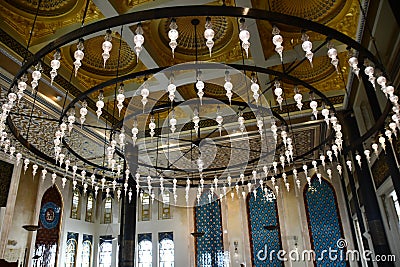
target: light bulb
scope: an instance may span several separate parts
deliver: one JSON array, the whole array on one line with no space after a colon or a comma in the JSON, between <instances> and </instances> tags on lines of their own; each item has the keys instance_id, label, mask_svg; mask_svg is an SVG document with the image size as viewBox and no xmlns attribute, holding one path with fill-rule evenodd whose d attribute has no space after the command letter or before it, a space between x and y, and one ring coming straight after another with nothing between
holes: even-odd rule
<instances>
[{"instance_id":1,"label":"light bulb","mask_svg":"<svg viewBox=\"0 0 400 267\"><path fill-rule=\"evenodd\" d=\"M175 97L176 87L176 85L174 83L174 77L173 73L170 77L170 82L167 88L167 90L169 94L169 98L171 102L173 102Z\"/></svg>"},{"instance_id":2,"label":"light bulb","mask_svg":"<svg viewBox=\"0 0 400 267\"><path fill-rule=\"evenodd\" d=\"M135 147L137 139L137 135L139 131L137 127L137 120L134 120L133 127L131 131L132 133L132 138L133 144Z\"/></svg>"},{"instance_id":3,"label":"light bulb","mask_svg":"<svg viewBox=\"0 0 400 267\"><path fill-rule=\"evenodd\" d=\"M119 117L121 114L121 112L123 107L123 103L125 100L124 89L124 85L122 82L119 87L117 96L116 98L118 103L117 105Z\"/></svg>"},{"instance_id":4,"label":"light bulb","mask_svg":"<svg viewBox=\"0 0 400 267\"><path fill-rule=\"evenodd\" d=\"M60 51L58 48L53 57L53 59L50 64L52 69L50 72L51 79L51 83L52 85L55 78L57 75L57 71L60 67L60 62L61 56Z\"/></svg>"},{"instance_id":5,"label":"light bulb","mask_svg":"<svg viewBox=\"0 0 400 267\"><path fill-rule=\"evenodd\" d=\"M97 118L99 119L102 113L102 108L103 108L105 104L103 100L104 100L104 97L103 92L101 89L98 97L98 101L96 102L97 112L96 110Z\"/></svg>"},{"instance_id":6,"label":"light bulb","mask_svg":"<svg viewBox=\"0 0 400 267\"><path fill-rule=\"evenodd\" d=\"M38 81L40 80L41 76L42 67L40 61L35 67L35 71L32 72L32 79L31 83L32 89L33 90L35 91L38 85Z\"/></svg>"},{"instance_id":7,"label":"light bulb","mask_svg":"<svg viewBox=\"0 0 400 267\"><path fill-rule=\"evenodd\" d=\"M138 63L138 61L140 52L141 52L143 48L142 47L144 43L144 40L142 24L140 23L138 23L135 32L134 41L135 45L134 49L136 53L136 58Z\"/></svg>"},{"instance_id":8,"label":"light bulb","mask_svg":"<svg viewBox=\"0 0 400 267\"><path fill-rule=\"evenodd\" d=\"M247 59L250 45L249 38L250 40L250 34L245 23L245 19L243 18L242 17L239 21L239 31L240 29L239 36L240 41L241 39L242 45L242 47L245 51Z\"/></svg>"},{"instance_id":9,"label":"light bulb","mask_svg":"<svg viewBox=\"0 0 400 267\"><path fill-rule=\"evenodd\" d=\"M212 28L211 18L207 16L205 26L204 36L206 40L206 45L209 49L210 58L211 56L212 49L214 45L213 37L214 38L215 33L213 29Z\"/></svg>"},{"instance_id":10,"label":"light bulb","mask_svg":"<svg viewBox=\"0 0 400 267\"><path fill-rule=\"evenodd\" d=\"M251 87L250 88L253 93L253 97L256 102L256 104L258 104L259 92L258 94L259 90L259 86L257 82L257 79L255 73L252 73L251 83Z\"/></svg>"},{"instance_id":11,"label":"light bulb","mask_svg":"<svg viewBox=\"0 0 400 267\"><path fill-rule=\"evenodd\" d=\"M81 117L80 118L81 126L83 126L84 121L85 123L87 112L88 112L87 107L87 103L85 99L82 103L82 108L81 106L80 113Z\"/></svg>"},{"instance_id":12,"label":"light bulb","mask_svg":"<svg viewBox=\"0 0 400 267\"><path fill-rule=\"evenodd\" d=\"M353 56L349 58L348 62L349 64L352 68L352 72L359 78L359 74L360 68L358 66L358 61L357 57Z\"/></svg>"},{"instance_id":13,"label":"light bulb","mask_svg":"<svg viewBox=\"0 0 400 267\"><path fill-rule=\"evenodd\" d=\"M302 47L303 51L306 52L305 56L309 61L312 68L313 66L312 61L313 57L312 48L312 42L309 41L309 36L304 32L302 35L302 42L303 40Z\"/></svg>"},{"instance_id":14,"label":"light bulb","mask_svg":"<svg viewBox=\"0 0 400 267\"><path fill-rule=\"evenodd\" d=\"M154 130L156 127L155 120L153 116L151 116L149 125L150 133L150 134L153 139L154 134L155 134Z\"/></svg>"},{"instance_id":15,"label":"light bulb","mask_svg":"<svg viewBox=\"0 0 400 267\"><path fill-rule=\"evenodd\" d=\"M177 27L176 21L173 17L171 20L171 22L169 27L170 29L168 33L168 36L170 40L169 45L172 51L172 54L174 58L174 52L177 46L177 39L179 36L179 34L177 30L178 26Z\"/></svg>"},{"instance_id":16,"label":"light bulb","mask_svg":"<svg viewBox=\"0 0 400 267\"><path fill-rule=\"evenodd\" d=\"M177 121L175 117L175 113L173 109L172 114L172 118L170 120L170 128L172 133L174 133L176 129L176 127Z\"/></svg>"},{"instance_id":17,"label":"light bulb","mask_svg":"<svg viewBox=\"0 0 400 267\"><path fill-rule=\"evenodd\" d=\"M198 90L197 94L200 100L200 104L202 105L202 98L204 95L204 94L203 90L205 86L203 81L201 79L202 72L200 71L199 70L197 76L196 89Z\"/></svg>"},{"instance_id":18,"label":"light bulb","mask_svg":"<svg viewBox=\"0 0 400 267\"><path fill-rule=\"evenodd\" d=\"M232 94L233 84L231 82L231 77L229 75L229 71L225 71L225 82L224 87L226 91L226 96L228 97L229 101L230 105L231 103L231 101L233 93Z\"/></svg>"},{"instance_id":19,"label":"light bulb","mask_svg":"<svg viewBox=\"0 0 400 267\"><path fill-rule=\"evenodd\" d=\"M301 93L300 92L299 88L296 86L294 90L295 94L294 96L294 100L295 100L297 104L296 105L299 110L301 110L303 105L302 102L302 98L303 98Z\"/></svg>"},{"instance_id":20,"label":"light bulb","mask_svg":"<svg viewBox=\"0 0 400 267\"><path fill-rule=\"evenodd\" d=\"M197 108L195 108L193 115L192 122L193 120L194 125L194 129L196 133L198 133L199 125L200 120L199 115Z\"/></svg>"},{"instance_id":21,"label":"light bulb","mask_svg":"<svg viewBox=\"0 0 400 267\"><path fill-rule=\"evenodd\" d=\"M143 105L143 111L144 113L145 105L146 105L148 101L147 97L149 96L149 92L150 93L148 88L147 87L147 82L145 81L142 86L141 93L142 99L141 101Z\"/></svg>"},{"instance_id":22,"label":"light bulb","mask_svg":"<svg viewBox=\"0 0 400 267\"><path fill-rule=\"evenodd\" d=\"M372 85L375 90L376 88L375 83L375 79L376 79L374 75L374 68L371 63L367 60L366 59L364 63L365 67L364 72L367 76L368 74L368 79Z\"/></svg>"},{"instance_id":23,"label":"light bulb","mask_svg":"<svg viewBox=\"0 0 400 267\"><path fill-rule=\"evenodd\" d=\"M112 44L111 41L112 39L111 32L112 34L111 30L107 30L104 39L105 40L102 44L103 53L102 54L104 64L103 66L105 67L106 62L109 58L110 56L110 52L112 48Z\"/></svg>"},{"instance_id":24,"label":"light bulb","mask_svg":"<svg viewBox=\"0 0 400 267\"><path fill-rule=\"evenodd\" d=\"M279 81L275 81L274 87L275 85L274 94L276 95L276 99L279 105L281 110L282 110L282 105L283 97L282 99L283 90L280 86L280 82Z\"/></svg>"},{"instance_id":25,"label":"light bulb","mask_svg":"<svg viewBox=\"0 0 400 267\"><path fill-rule=\"evenodd\" d=\"M337 57L337 51L333 44L330 41L328 45L328 50L327 54L330 59L331 59L331 63L335 68L338 73L338 65L339 61Z\"/></svg>"},{"instance_id":26,"label":"light bulb","mask_svg":"<svg viewBox=\"0 0 400 267\"><path fill-rule=\"evenodd\" d=\"M273 26L272 32L273 36L273 40L272 38L273 43L275 46L275 51L279 54L281 62L283 62L283 57L282 52L283 54L283 48L282 44L283 42L283 38L280 34L280 30L275 26Z\"/></svg>"},{"instance_id":27,"label":"light bulb","mask_svg":"<svg viewBox=\"0 0 400 267\"><path fill-rule=\"evenodd\" d=\"M84 56L84 51L83 53L84 47L84 43L83 45L84 40L83 39L79 39L79 41L77 45L77 49L74 54L75 62L74 60L75 72L75 78L77 75L78 69L80 68L82 64L81 61L83 60Z\"/></svg>"}]
</instances>

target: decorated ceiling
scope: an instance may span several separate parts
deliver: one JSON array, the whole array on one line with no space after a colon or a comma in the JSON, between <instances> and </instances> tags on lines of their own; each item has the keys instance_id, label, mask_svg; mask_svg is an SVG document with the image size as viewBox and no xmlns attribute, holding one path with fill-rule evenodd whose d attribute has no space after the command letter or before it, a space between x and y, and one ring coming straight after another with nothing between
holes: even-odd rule
<instances>
[{"instance_id":1,"label":"decorated ceiling","mask_svg":"<svg viewBox=\"0 0 400 267\"><path fill-rule=\"evenodd\" d=\"M278 25L284 40L284 59L282 64L272 45L272 25L265 21L247 21L251 37L251 46L248 60L244 54L237 37L238 33L238 20L230 17L214 17L212 21L215 34L213 52L211 58L204 41L205 17L198 17L200 22L196 29L191 23L193 17L177 18L179 33L178 46L172 58L168 35L170 19L159 19L142 22L145 40L143 50L138 59L135 53L133 39L137 25L129 25L111 29L113 46L108 62L104 65L101 48L105 32L87 36L84 41L84 50L85 56L77 76L73 76L73 63L77 42L68 44L61 49L61 68L53 86L46 84L38 90L45 99L54 99L64 96L67 89L70 99L93 87L117 76L196 60L267 67L279 71L285 72L310 84L325 94L336 107L340 108L344 104L349 74L348 53L345 46L339 43L334 43L338 51L339 65L337 72L330 62L327 53L326 37L321 35L306 31L315 47L323 46L314 56L313 68L307 60L303 61L304 53L301 47L301 30L283 25ZM360 15L358 0L332 0L328 1L318 0L299 1L279 0L260 1L254 0L236 1L230 0L225 1L145 0L42 0L38 10L36 0L5 0L0 2L0 49L18 61L22 61L27 57L68 32L88 24L110 17L151 8L191 4L245 6L292 15L318 22L338 30L354 39L358 38ZM322 123L314 127L294 131L297 139L297 148L301 152L311 148L326 131ZM296 84L283 80L282 85L286 99L283 108L279 108L271 91L266 92L266 97L275 111L285 117L288 112L297 110L293 97ZM70 142L71 147L84 148L85 157L92 157L97 164L101 164L102 147L86 138L72 136ZM103 111L101 120L105 123L114 123L122 119L124 111L120 115L112 111L114 104L113 98L118 86L112 85L104 89L106 106ZM134 92L145 80L141 77L125 82L126 104L130 102L134 107L141 108L140 97ZM205 96L212 97L225 96L224 87L206 83ZM192 85L185 85L177 88L177 92L182 99L186 100L197 97ZM261 90L268 88L275 77L259 73L258 78ZM95 112L98 93L93 93L87 101L90 109ZM52 55L48 55L44 60L44 75L49 72L49 66ZM309 90L299 87L305 101L307 103ZM46 126L34 121L37 125L35 132L41 132ZM157 97L158 101L168 101L167 94ZM12 73L17 71L10 66L2 67ZM17 126L24 132L24 124L22 119ZM38 146L44 146L45 140L36 140ZM62 102L55 102L61 108ZM161 119L167 114L159 114ZM303 122L294 119L293 123Z\"/></svg>"}]
</instances>

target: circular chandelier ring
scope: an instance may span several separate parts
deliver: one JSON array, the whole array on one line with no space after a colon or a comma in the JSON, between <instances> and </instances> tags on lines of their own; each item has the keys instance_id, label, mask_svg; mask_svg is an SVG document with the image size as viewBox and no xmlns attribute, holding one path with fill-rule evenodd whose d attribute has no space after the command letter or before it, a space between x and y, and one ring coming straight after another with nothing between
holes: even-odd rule
<instances>
[{"instance_id":1,"label":"circular chandelier ring","mask_svg":"<svg viewBox=\"0 0 400 267\"><path fill-rule=\"evenodd\" d=\"M268 21L274 23L279 23L313 31L333 39L337 40L358 51L360 59L369 58L373 63L384 72L384 68L377 58L367 49L350 37L336 30L316 22L293 16L264 10L250 8L221 6L203 6L195 5L193 6L182 6L159 8L140 11L119 15L86 25L68 33L51 42L36 53L30 58L26 62L21 68L15 77L12 84L14 84L34 63L39 61L45 56L51 52L69 43L94 33L127 24L131 24L156 19L162 19L174 17L199 16L219 16L245 18Z\"/></svg>"}]
</instances>

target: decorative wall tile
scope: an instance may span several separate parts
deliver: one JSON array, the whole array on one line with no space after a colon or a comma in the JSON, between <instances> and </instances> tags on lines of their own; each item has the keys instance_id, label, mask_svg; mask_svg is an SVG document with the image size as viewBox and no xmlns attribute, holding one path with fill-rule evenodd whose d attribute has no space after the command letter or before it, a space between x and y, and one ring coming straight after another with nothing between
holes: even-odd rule
<instances>
[{"instance_id":1,"label":"decorative wall tile","mask_svg":"<svg viewBox=\"0 0 400 267\"><path fill-rule=\"evenodd\" d=\"M250 232L250 239L252 255L252 261L253 265L258 267L271 266L283 266L282 262L277 259L277 253L271 253L274 257L270 258L269 254L273 250L277 252L282 249L280 234L279 219L278 217L276 200L269 201L264 197L264 193L259 186L255 199L253 192L249 194L247 200L248 217Z\"/></svg>"},{"instance_id":2,"label":"decorative wall tile","mask_svg":"<svg viewBox=\"0 0 400 267\"><path fill-rule=\"evenodd\" d=\"M346 266L345 257L340 257L340 255L347 255L344 251L340 249L341 244L339 243L343 236L335 193L333 187L325 180L323 178L321 183L314 177L311 184L313 190L309 190L308 186L305 187L304 196L312 247L315 252L316 257L315 266ZM329 256L329 249L339 251L336 253L331 254L338 257L336 259Z\"/></svg>"},{"instance_id":3,"label":"decorative wall tile","mask_svg":"<svg viewBox=\"0 0 400 267\"><path fill-rule=\"evenodd\" d=\"M205 267L212 266L222 267L220 258L224 256L223 245L222 228L221 217L221 208L219 200L214 199L209 203L207 194L203 194L200 203L200 205L195 208L195 231L199 234L196 238L196 262L198 267L203 266Z\"/></svg>"}]
</instances>

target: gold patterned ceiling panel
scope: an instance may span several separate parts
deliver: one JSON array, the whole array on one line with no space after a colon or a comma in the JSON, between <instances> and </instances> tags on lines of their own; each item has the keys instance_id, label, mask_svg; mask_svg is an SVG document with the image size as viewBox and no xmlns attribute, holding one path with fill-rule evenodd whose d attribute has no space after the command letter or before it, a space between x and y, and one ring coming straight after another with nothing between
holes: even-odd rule
<instances>
[{"instance_id":1,"label":"gold patterned ceiling panel","mask_svg":"<svg viewBox=\"0 0 400 267\"><path fill-rule=\"evenodd\" d=\"M62 15L71 11L79 2L75 0L42 0L40 6L39 10L38 15L41 16L49 17ZM22 11L26 12L33 15L36 14L37 6L38 1L30 0L24 1L26 0L4 0L9 4L17 8Z\"/></svg>"},{"instance_id":2,"label":"gold patterned ceiling panel","mask_svg":"<svg viewBox=\"0 0 400 267\"><path fill-rule=\"evenodd\" d=\"M357 27L360 13L358 1L354 0L346 1L342 0L332 1L334 0L324 1L320 0L306 1L272 1L270 5L265 1L260 1L252 0L253 7L272 11L303 18L318 22L335 29L355 39L357 32ZM276 54L272 40L272 25L266 21L257 21L257 25L264 52L265 60ZM284 40L283 45L285 49L284 52L297 45L301 45L301 29L296 27L283 25L277 25L280 30ZM307 32L312 42L325 40L326 36L309 31Z\"/></svg>"},{"instance_id":3,"label":"gold patterned ceiling panel","mask_svg":"<svg viewBox=\"0 0 400 267\"><path fill-rule=\"evenodd\" d=\"M135 8L143 4L154 1L155 0L111 0L109 1L115 9L119 14L122 14L127 12L133 8Z\"/></svg>"},{"instance_id":4,"label":"gold patterned ceiling panel","mask_svg":"<svg viewBox=\"0 0 400 267\"><path fill-rule=\"evenodd\" d=\"M168 35L170 20L166 19L158 20L151 23L144 23L143 28L146 34L153 38L147 38L145 42L145 48L151 53L157 53L159 56L155 59L160 66L171 65L171 62L178 63L189 61L194 61L196 58L196 38L197 40L197 46L198 60L207 61L232 62L242 58L242 54L238 40L231 36L238 36L237 23L234 18L224 17L212 17L212 22L215 33L214 41L215 43L212 52L212 57L210 58L208 49L205 44L204 32L205 28L205 17L187 17L183 18L178 18L177 21L179 36L177 40L178 45L175 51L175 58L172 58L172 53L170 48ZM197 18L200 22L196 30L196 36L194 27L191 23L191 20ZM132 29L133 31L137 28L133 25Z\"/></svg>"},{"instance_id":5,"label":"gold patterned ceiling panel","mask_svg":"<svg viewBox=\"0 0 400 267\"><path fill-rule=\"evenodd\" d=\"M343 9L346 3L346 0L299 0L295 1L289 0L278 0L264 1L252 0L253 7L261 9L266 9L274 12L278 12L302 18L319 22L323 24L327 23L336 17Z\"/></svg>"},{"instance_id":6,"label":"gold patterned ceiling panel","mask_svg":"<svg viewBox=\"0 0 400 267\"><path fill-rule=\"evenodd\" d=\"M58 32L62 32L63 28L74 24L79 25L82 21L86 1L82 0L44 0L42 3L32 36L31 45L36 45L42 42L45 42L56 37ZM0 16L5 24L2 28L7 30L12 36L26 45L28 41L34 18L36 11L37 1L9 0L4 1L0 1ZM85 20L86 23L100 19L104 17L98 8L90 0Z\"/></svg>"}]
</instances>

